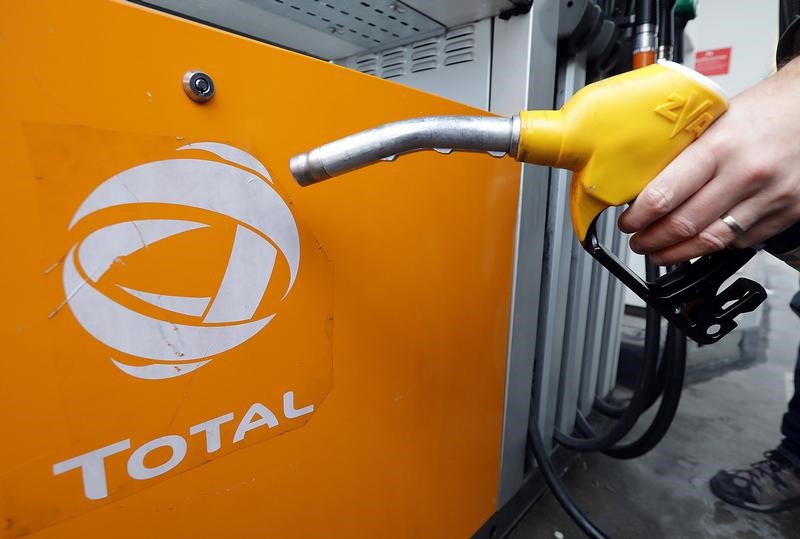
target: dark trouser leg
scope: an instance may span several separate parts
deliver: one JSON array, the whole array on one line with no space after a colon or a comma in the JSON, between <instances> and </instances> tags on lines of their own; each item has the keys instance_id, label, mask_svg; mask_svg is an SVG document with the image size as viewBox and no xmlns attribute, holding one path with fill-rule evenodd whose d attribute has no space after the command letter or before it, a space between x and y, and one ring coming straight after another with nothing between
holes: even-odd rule
<instances>
[{"instance_id":1,"label":"dark trouser leg","mask_svg":"<svg viewBox=\"0 0 800 539\"><path fill-rule=\"evenodd\" d=\"M779 448L780 453L795 464L796 466L800 467L800 348L798 351L798 359L795 367L794 380L794 394L789 403L787 412L783 416L781 431L784 437Z\"/></svg>"}]
</instances>

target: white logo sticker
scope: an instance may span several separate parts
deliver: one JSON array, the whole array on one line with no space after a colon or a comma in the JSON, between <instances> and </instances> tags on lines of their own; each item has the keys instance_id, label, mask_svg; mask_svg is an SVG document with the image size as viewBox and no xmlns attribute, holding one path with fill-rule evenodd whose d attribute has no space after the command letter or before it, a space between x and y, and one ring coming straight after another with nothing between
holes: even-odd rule
<instances>
[{"instance_id":1,"label":"white logo sticker","mask_svg":"<svg viewBox=\"0 0 800 539\"><path fill-rule=\"evenodd\" d=\"M143 219L111 224L92 232L72 247L64 263L63 282L68 305L80 325L101 343L126 354L154 362L147 364L131 364L122 358L110 358L119 369L132 376L145 379L165 379L185 374L209 363L214 356L240 345L265 327L276 314L255 315L269 284L277 258L282 255L289 269L289 280L283 298L289 293L295 281L299 266L300 247L297 226L287 205L270 185L271 179L265 167L252 156L237 148L218 143L206 142L183 146L178 150L202 150L215 154L230 163L198 159L175 159L146 163L121 172L98 186L79 207L70 224L70 229L87 216L114 206L155 203L185 206L211 211L235 220L236 230L226 269L218 289L212 297L177 296L119 286L126 293L161 309L199 318L198 325L180 324L147 316L108 298L95 284L119 259L163 239L208 226L201 222L172 219Z\"/></svg>"}]
</instances>

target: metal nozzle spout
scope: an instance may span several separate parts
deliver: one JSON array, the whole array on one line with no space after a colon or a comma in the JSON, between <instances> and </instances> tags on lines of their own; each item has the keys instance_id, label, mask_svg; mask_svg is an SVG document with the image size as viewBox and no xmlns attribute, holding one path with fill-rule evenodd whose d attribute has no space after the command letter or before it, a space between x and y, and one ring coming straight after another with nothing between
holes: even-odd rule
<instances>
[{"instance_id":1,"label":"metal nozzle spout","mask_svg":"<svg viewBox=\"0 0 800 539\"><path fill-rule=\"evenodd\" d=\"M484 151L496 156L516 154L520 128L518 117L508 118L472 116L431 116L390 123L337 140L291 158L289 166L292 174L299 184L305 186L369 165L381 160L392 160L399 154L421 150L433 149L443 154L453 150Z\"/></svg>"}]
</instances>

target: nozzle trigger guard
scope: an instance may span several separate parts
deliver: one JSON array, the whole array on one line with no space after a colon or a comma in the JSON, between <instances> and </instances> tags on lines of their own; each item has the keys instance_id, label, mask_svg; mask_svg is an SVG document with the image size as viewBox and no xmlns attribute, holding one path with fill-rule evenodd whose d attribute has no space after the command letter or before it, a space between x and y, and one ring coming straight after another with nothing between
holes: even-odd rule
<instances>
[{"instance_id":1,"label":"nozzle trigger guard","mask_svg":"<svg viewBox=\"0 0 800 539\"><path fill-rule=\"evenodd\" d=\"M712 344L737 327L734 317L755 310L767 297L766 291L758 282L741 277L719 293L720 286L755 255L757 251L751 248L739 249L728 249L702 257L693 262L686 262L652 282L644 280L635 273L599 241L596 229L597 219L595 219L588 231L582 246L589 254L649 305L698 344Z\"/></svg>"}]
</instances>

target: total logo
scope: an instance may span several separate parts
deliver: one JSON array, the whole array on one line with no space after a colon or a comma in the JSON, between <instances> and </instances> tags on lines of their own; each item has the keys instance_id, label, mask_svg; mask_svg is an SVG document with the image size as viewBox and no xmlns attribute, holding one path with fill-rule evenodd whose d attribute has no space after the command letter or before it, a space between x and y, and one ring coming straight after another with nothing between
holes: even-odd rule
<instances>
[{"instance_id":1,"label":"total logo","mask_svg":"<svg viewBox=\"0 0 800 539\"><path fill-rule=\"evenodd\" d=\"M279 303L290 293L298 273L300 253L298 229L289 207L273 188L268 170L253 156L237 148L216 142L199 142L178 149L207 151L228 162L192 158L163 160L142 164L121 172L99 185L78 208L68 228L72 229L104 212L123 207L146 210L146 217L115 222L92 229L71 248L64 262L63 285L69 308L85 331L118 353L109 358L123 373L142 379L166 379L184 375L212 362L216 356L240 345L264 329L274 317ZM195 235L213 225L196 216L207 216L209 221L224 222L232 240L222 276L212 276L213 289L201 294L179 294L153 288L151 270L147 286L124 285L109 276L126 265L126 260L142 255L179 236ZM183 266L183 273L205 273L210 268ZM176 285L181 276L162 273L161 278ZM163 218L152 218L152 214L163 214Z\"/></svg>"},{"instance_id":2,"label":"total logo","mask_svg":"<svg viewBox=\"0 0 800 539\"><path fill-rule=\"evenodd\" d=\"M137 448L128 456L126 469L128 477L139 481L152 479L167 473L181 464L187 454L188 448L187 437L180 434L171 434L148 441ZM128 452L131 448L131 439L125 439L52 465L53 475L57 476L73 470L80 470L84 496L90 500L100 500L109 496L108 483L106 472L106 459L111 456ZM261 428L273 429L279 426L278 416L262 403L257 402L252 404L238 423L231 440L231 444L242 442L249 431ZM192 425L188 430L189 437L204 437L206 454L210 455L220 450L222 446L221 426L234 420L235 414L232 412ZM314 408L312 404L296 408L294 391L289 391L283 394L283 418L288 421L314 412ZM148 456L162 448L169 448L170 457L156 466L146 464Z\"/></svg>"},{"instance_id":3,"label":"total logo","mask_svg":"<svg viewBox=\"0 0 800 539\"><path fill-rule=\"evenodd\" d=\"M277 192L264 165L241 149L215 142L200 142L177 148L181 157L139 164L114 175L97 186L78 207L68 227L75 239L62 265L65 301L81 328L106 347L111 362L121 372L136 379L122 387L137 393L154 382L184 376L220 358L256 335L272 321L294 287L300 263L300 233L289 207ZM94 501L134 491L138 482L166 477L175 468L183 471L239 448L305 425L316 408L322 376L304 374L328 359L315 347L311 355L287 368L278 358L265 358L291 380L294 391L278 390L270 377L262 385L282 398L266 406L244 390L234 395L224 388L202 396L205 410L217 408L216 417L203 420L192 412L186 415L185 426L175 423L176 411L186 404L188 383L160 385L158 394L167 407L178 401L178 409L169 409L171 433L155 437L147 432L152 425L163 425L163 417L148 415L133 433L119 434L114 443L96 441L98 447L52 464L52 475L81 476L84 498ZM310 276L296 293L308 320L319 320L319 305L328 305L318 283L326 283L314 250L306 256ZM304 320L305 334L316 337L321 330ZM302 343L293 343L293 358L307 350ZM265 356L246 352L239 356L262 362ZM173 390L184 395L177 401L163 397ZM128 458L124 474L119 468L119 458ZM263 394L261 384L249 388ZM276 332L278 343L287 337ZM263 377L265 363L258 364Z\"/></svg>"}]
</instances>

